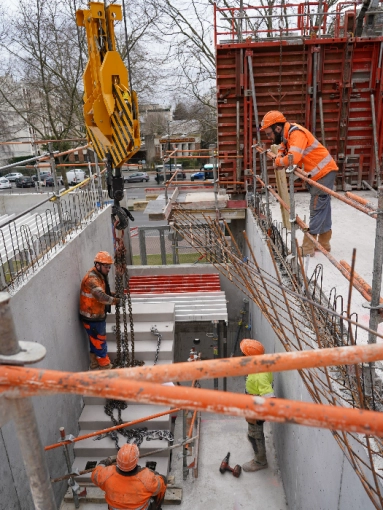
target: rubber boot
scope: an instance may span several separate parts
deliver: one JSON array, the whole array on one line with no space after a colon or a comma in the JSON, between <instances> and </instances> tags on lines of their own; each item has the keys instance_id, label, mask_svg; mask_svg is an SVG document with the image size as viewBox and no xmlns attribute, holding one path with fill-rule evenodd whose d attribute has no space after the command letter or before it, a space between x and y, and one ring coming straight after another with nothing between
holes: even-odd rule
<instances>
[{"instance_id":1,"label":"rubber boot","mask_svg":"<svg viewBox=\"0 0 383 510\"><path fill-rule=\"evenodd\" d=\"M330 230L324 233L320 234L319 235L318 240L322 247L328 252L332 251L331 250L331 247L330 242L332 235L332 230Z\"/></svg>"},{"instance_id":2,"label":"rubber boot","mask_svg":"<svg viewBox=\"0 0 383 510\"><path fill-rule=\"evenodd\" d=\"M253 472L258 471L264 469L266 469L268 466L267 461L265 464L261 464L256 461L254 459L242 465L242 467L243 471L248 472Z\"/></svg>"},{"instance_id":3,"label":"rubber boot","mask_svg":"<svg viewBox=\"0 0 383 510\"><path fill-rule=\"evenodd\" d=\"M315 253L315 246L313 242L305 235L301 246L301 252L302 256L305 256L310 255L308 256L313 257ZM316 239L318 237L315 235L312 236Z\"/></svg>"},{"instance_id":4,"label":"rubber boot","mask_svg":"<svg viewBox=\"0 0 383 510\"><path fill-rule=\"evenodd\" d=\"M89 354L90 358L90 363L89 370L97 370L99 369L99 365L97 360L97 356L94 353L90 352Z\"/></svg>"}]
</instances>

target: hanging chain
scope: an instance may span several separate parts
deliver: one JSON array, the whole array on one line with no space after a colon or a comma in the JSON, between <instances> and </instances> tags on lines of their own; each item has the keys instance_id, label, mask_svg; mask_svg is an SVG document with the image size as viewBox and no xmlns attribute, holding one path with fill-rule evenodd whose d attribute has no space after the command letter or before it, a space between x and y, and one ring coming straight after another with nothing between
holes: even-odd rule
<instances>
[{"instance_id":1,"label":"hanging chain","mask_svg":"<svg viewBox=\"0 0 383 510\"><path fill-rule=\"evenodd\" d=\"M153 335L157 336L157 344L155 356L154 365L156 365L158 361L159 353L161 344L162 336L160 332L158 330L156 326L153 326L150 331Z\"/></svg>"},{"instance_id":2,"label":"hanging chain","mask_svg":"<svg viewBox=\"0 0 383 510\"><path fill-rule=\"evenodd\" d=\"M115 290L116 296L120 298L120 302L115 308L115 330L117 357L113 364L113 368L120 368L138 366L142 366L144 361L135 360L134 353L134 328L132 307L129 282L129 275L126 260L126 249L123 240L124 231L121 231L121 237L117 237L115 229L113 229L113 234L115 246ZM121 412L129 406L125 401L108 399L104 407L104 411L111 419L115 426L123 423ZM130 327L131 349L131 357L129 350L129 338L127 324L127 318L126 303L128 307ZM122 306L123 328L123 336L121 333L121 308ZM117 409L118 419L114 418L114 410ZM118 436L116 436L116 445L118 449Z\"/></svg>"}]
</instances>

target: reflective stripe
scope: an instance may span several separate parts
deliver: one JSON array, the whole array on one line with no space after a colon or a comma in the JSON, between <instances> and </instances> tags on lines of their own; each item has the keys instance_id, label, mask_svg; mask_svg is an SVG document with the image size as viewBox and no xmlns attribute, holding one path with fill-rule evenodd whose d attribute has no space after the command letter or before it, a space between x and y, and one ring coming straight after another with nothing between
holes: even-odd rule
<instances>
[{"instance_id":1,"label":"reflective stripe","mask_svg":"<svg viewBox=\"0 0 383 510\"><path fill-rule=\"evenodd\" d=\"M87 311L82 310L81 313L81 315L89 318L94 318L94 315L90 313L85 312Z\"/></svg>"},{"instance_id":2,"label":"reflective stripe","mask_svg":"<svg viewBox=\"0 0 383 510\"><path fill-rule=\"evenodd\" d=\"M314 142L303 151L303 156L305 156L314 150L319 147L320 142L316 139L315 138Z\"/></svg>"},{"instance_id":3,"label":"reflective stripe","mask_svg":"<svg viewBox=\"0 0 383 510\"><path fill-rule=\"evenodd\" d=\"M293 131L297 130L301 130L300 129L297 125L291 125L293 126L289 129L288 134L290 135Z\"/></svg>"},{"instance_id":4,"label":"reflective stripe","mask_svg":"<svg viewBox=\"0 0 383 510\"><path fill-rule=\"evenodd\" d=\"M81 295L89 298L94 298L94 296L92 294L81 291Z\"/></svg>"},{"instance_id":5,"label":"reflective stripe","mask_svg":"<svg viewBox=\"0 0 383 510\"><path fill-rule=\"evenodd\" d=\"M321 162L312 170L311 169L310 173L312 177L316 175L325 167L331 162L333 158L332 157L329 153L325 158L323 158Z\"/></svg>"},{"instance_id":6,"label":"reflective stripe","mask_svg":"<svg viewBox=\"0 0 383 510\"><path fill-rule=\"evenodd\" d=\"M295 146L290 146L289 151L290 152L292 151L301 154L303 153L303 149L301 147Z\"/></svg>"}]
</instances>

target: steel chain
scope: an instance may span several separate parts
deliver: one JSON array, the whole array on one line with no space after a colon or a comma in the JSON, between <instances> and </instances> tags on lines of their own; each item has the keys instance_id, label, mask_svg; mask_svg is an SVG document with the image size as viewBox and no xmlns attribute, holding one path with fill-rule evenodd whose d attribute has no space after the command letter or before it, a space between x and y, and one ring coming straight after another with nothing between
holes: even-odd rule
<instances>
[{"instance_id":1,"label":"steel chain","mask_svg":"<svg viewBox=\"0 0 383 510\"><path fill-rule=\"evenodd\" d=\"M160 332L158 330L156 326L153 326L150 331L150 332L156 336L157 336L157 344L155 356L154 365L156 365L157 364L159 355L162 338L162 336Z\"/></svg>"},{"instance_id":2,"label":"steel chain","mask_svg":"<svg viewBox=\"0 0 383 510\"><path fill-rule=\"evenodd\" d=\"M117 431L113 431L96 437L95 440L99 440L109 436L115 443L117 450L121 449L120 448L119 443L119 438L117 432L124 436L126 439L126 443L135 444L140 447L142 443L145 439L148 441L159 439L160 440L165 440L170 442L174 442L174 438L173 434L169 431L159 430L148 430L146 426L142 428L128 429L121 429ZM116 421L113 416L112 420Z\"/></svg>"}]
</instances>

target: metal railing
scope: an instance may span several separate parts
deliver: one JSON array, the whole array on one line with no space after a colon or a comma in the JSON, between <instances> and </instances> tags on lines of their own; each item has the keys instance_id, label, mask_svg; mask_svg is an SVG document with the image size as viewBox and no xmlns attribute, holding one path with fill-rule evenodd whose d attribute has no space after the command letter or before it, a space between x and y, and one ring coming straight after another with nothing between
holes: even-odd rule
<instances>
[{"instance_id":1,"label":"metal railing","mask_svg":"<svg viewBox=\"0 0 383 510\"><path fill-rule=\"evenodd\" d=\"M60 250L68 240L76 235L103 209L108 198L106 191L98 191L91 183L82 188L68 193L59 200L56 196L48 198L31 208L15 217L11 217L0 224L0 290L6 289L12 294L39 268L45 264L51 258L52 254Z\"/></svg>"}]
</instances>

